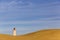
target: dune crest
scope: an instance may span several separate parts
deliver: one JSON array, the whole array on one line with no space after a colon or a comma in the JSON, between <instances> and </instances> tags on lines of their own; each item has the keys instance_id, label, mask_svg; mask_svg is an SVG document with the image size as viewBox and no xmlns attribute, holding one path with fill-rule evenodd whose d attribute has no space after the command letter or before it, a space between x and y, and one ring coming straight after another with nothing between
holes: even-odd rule
<instances>
[{"instance_id":1,"label":"dune crest","mask_svg":"<svg viewBox=\"0 0 60 40\"><path fill-rule=\"evenodd\" d=\"M60 29L50 29L48 30L42 30L35 32L24 35L20 36L12 36L8 35L0 34L0 40L60 40Z\"/></svg>"}]
</instances>

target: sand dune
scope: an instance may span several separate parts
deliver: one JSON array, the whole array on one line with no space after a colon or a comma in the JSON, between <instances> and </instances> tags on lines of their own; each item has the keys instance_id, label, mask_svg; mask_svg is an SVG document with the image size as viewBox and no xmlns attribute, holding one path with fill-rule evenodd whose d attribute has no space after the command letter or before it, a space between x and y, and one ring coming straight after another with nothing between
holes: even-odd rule
<instances>
[{"instance_id":1,"label":"sand dune","mask_svg":"<svg viewBox=\"0 0 60 40\"><path fill-rule=\"evenodd\" d=\"M0 40L60 40L60 29L50 29L48 30L42 30L35 32L24 35L20 36L14 36L16 37L8 35L0 34Z\"/></svg>"}]
</instances>

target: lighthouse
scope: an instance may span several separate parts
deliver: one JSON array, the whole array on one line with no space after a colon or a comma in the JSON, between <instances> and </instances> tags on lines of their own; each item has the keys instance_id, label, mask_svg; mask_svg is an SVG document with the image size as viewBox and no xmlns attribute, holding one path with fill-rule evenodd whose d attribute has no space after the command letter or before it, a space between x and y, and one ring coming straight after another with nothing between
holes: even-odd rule
<instances>
[{"instance_id":1,"label":"lighthouse","mask_svg":"<svg viewBox=\"0 0 60 40\"><path fill-rule=\"evenodd\" d=\"M16 36L16 28L13 28L13 36Z\"/></svg>"}]
</instances>

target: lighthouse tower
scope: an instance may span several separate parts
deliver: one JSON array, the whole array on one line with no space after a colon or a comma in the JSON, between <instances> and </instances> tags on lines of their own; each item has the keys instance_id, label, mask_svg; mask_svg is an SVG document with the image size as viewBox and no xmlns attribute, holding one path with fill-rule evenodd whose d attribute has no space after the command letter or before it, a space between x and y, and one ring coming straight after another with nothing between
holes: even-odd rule
<instances>
[{"instance_id":1,"label":"lighthouse tower","mask_svg":"<svg viewBox=\"0 0 60 40\"><path fill-rule=\"evenodd\" d=\"M13 36L16 36L16 28L13 28Z\"/></svg>"}]
</instances>

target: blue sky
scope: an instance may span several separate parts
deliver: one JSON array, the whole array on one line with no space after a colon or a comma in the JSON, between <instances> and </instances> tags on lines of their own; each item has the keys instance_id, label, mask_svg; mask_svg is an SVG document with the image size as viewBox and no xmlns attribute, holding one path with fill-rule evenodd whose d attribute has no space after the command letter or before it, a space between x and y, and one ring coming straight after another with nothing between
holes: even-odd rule
<instances>
[{"instance_id":1,"label":"blue sky","mask_svg":"<svg viewBox=\"0 0 60 40\"><path fill-rule=\"evenodd\" d=\"M60 28L60 0L0 0L0 33L7 34L12 34L12 30L15 26L17 30L17 35L25 34L28 33L40 30L47 29L51 29Z\"/></svg>"}]
</instances>

